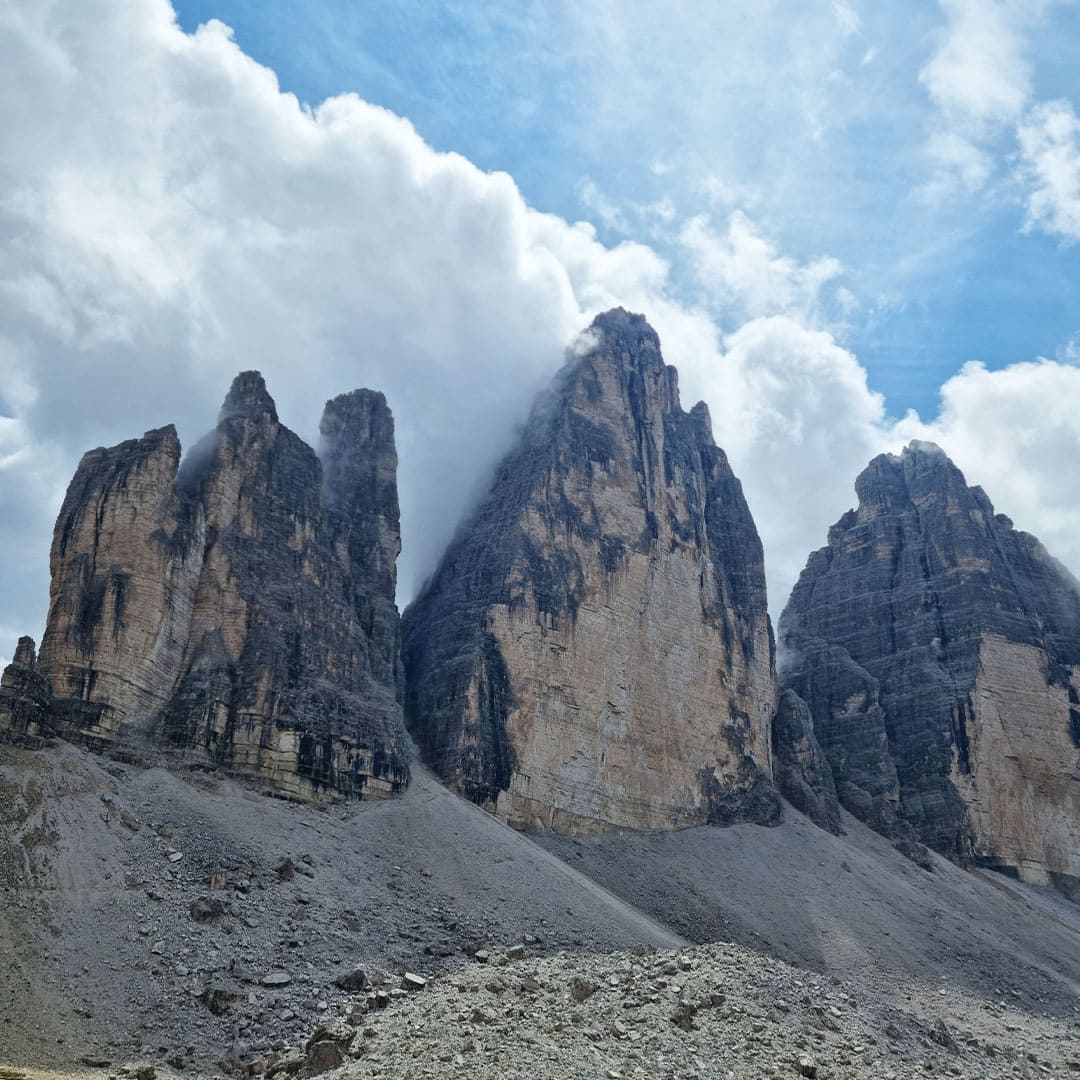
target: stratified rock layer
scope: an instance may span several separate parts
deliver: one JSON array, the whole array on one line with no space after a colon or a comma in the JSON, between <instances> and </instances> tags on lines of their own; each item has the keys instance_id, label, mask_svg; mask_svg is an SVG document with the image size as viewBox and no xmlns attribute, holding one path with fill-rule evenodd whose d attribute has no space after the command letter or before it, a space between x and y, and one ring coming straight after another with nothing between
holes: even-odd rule
<instances>
[{"instance_id":1,"label":"stratified rock layer","mask_svg":"<svg viewBox=\"0 0 1080 1080\"><path fill-rule=\"evenodd\" d=\"M51 606L37 669L52 684L51 724L60 735L97 745L153 745L264 780L291 797L309 798L329 792L376 795L394 791L407 781L406 739L401 716L395 569L399 540L393 423L383 395L361 390L328 402L322 425L325 470L313 450L282 424L258 372L238 375L221 410L217 428L181 463L180 442L171 426L83 457L57 521L51 556Z\"/></svg>"},{"instance_id":2,"label":"stratified rock layer","mask_svg":"<svg viewBox=\"0 0 1080 1080\"><path fill-rule=\"evenodd\" d=\"M888 833L914 832L923 842L957 858L972 857L1039 881L1054 880L1067 887L1080 881L1080 586L1034 537L1016 530L934 445L914 442L898 456L883 455L873 460L855 483L860 505L831 527L828 546L812 554L780 620L782 677L810 706L815 734L833 770L840 800L849 810Z\"/></svg>"},{"instance_id":3,"label":"stratified rock layer","mask_svg":"<svg viewBox=\"0 0 1080 1080\"><path fill-rule=\"evenodd\" d=\"M11 735L21 739L35 739L51 734L51 709L52 693L49 679L40 671L33 639L24 636L19 639L15 655L0 677L0 735Z\"/></svg>"},{"instance_id":4,"label":"stratified rock layer","mask_svg":"<svg viewBox=\"0 0 1080 1080\"><path fill-rule=\"evenodd\" d=\"M774 758L774 781L781 794L794 806L822 827L835 834L841 833L840 810L831 768L817 740L809 707L795 692L787 688L782 694L772 730L772 742Z\"/></svg>"},{"instance_id":5,"label":"stratified rock layer","mask_svg":"<svg viewBox=\"0 0 1080 1080\"><path fill-rule=\"evenodd\" d=\"M518 447L502 462L489 494L457 536L435 574L402 619L407 721L426 758L451 786L517 826L580 832L616 827L668 828L710 821L779 820L779 802L770 782L769 726L776 703L773 639L767 613L761 544L738 482L713 440L707 408L701 403L688 414L679 406L676 371L663 363L658 338L642 317L617 310L597 318L590 330L597 344L565 366L549 394L537 403Z\"/></svg>"}]
</instances>

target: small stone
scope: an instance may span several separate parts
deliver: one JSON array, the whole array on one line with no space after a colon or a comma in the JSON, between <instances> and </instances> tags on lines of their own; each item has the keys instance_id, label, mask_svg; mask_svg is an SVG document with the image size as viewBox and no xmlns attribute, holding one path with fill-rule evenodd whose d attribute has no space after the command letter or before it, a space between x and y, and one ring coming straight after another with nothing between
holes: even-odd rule
<instances>
[{"instance_id":1,"label":"small stone","mask_svg":"<svg viewBox=\"0 0 1080 1080\"><path fill-rule=\"evenodd\" d=\"M309 1045L306 1056L309 1075L316 1075L337 1067L345 1061L346 1051L335 1042L327 1040Z\"/></svg>"},{"instance_id":2,"label":"small stone","mask_svg":"<svg viewBox=\"0 0 1080 1080\"><path fill-rule=\"evenodd\" d=\"M269 987L283 987L289 985L292 981L291 975L283 971L273 971L263 976L261 981L262 985Z\"/></svg>"},{"instance_id":3,"label":"small stone","mask_svg":"<svg viewBox=\"0 0 1080 1080\"><path fill-rule=\"evenodd\" d=\"M334 981L335 985L339 988L348 991L360 991L366 989L369 985L369 980L367 974L362 968L356 967L337 976Z\"/></svg>"},{"instance_id":4,"label":"small stone","mask_svg":"<svg viewBox=\"0 0 1080 1080\"><path fill-rule=\"evenodd\" d=\"M589 981L580 977L575 977L571 983L571 994L575 1002L581 1003L588 999L596 990L596 985Z\"/></svg>"},{"instance_id":5,"label":"small stone","mask_svg":"<svg viewBox=\"0 0 1080 1080\"><path fill-rule=\"evenodd\" d=\"M402 980L402 988L409 991L423 990L427 984L427 979L414 973L406 971Z\"/></svg>"},{"instance_id":6,"label":"small stone","mask_svg":"<svg viewBox=\"0 0 1080 1080\"><path fill-rule=\"evenodd\" d=\"M692 1031L694 1027L693 1019L697 1011L697 1007L688 1002L682 1001L679 1005L672 1017L672 1022L683 1031Z\"/></svg>"},{"instance_id":7,"label":"small stone","mask_svg":"<svg viewBox=\"0 0 1080 1080\"><path fill-rule=\"evenodd\" d=\"M183 853L179 851L173 851L169 852L167 858L170 863L177 863L183 859Z\"/></svg>"},{"instance_id":8,"label":"small stone","mask_svg":"<svg viewBox=\"0 0 1080 1080\"><path fill-rule=\"evenodd\" d=\"M188 909L192 919L201 924L210 924L225 913L225 903L217 897L207 897L203 896L193 901Z\"/></svg>"},{"instance_id":9,"label":"small stone","mask_svg":"<svg viewBox=\"0 0 1080 1080\"><path fill-rule=\"evenodd\" d=\"M225 1015L230 1009L237 996L227 987L220 984L212 984L203 990L198 999L204 1004L211 1013L218 1016Z\"/></svg>"}]
</instances>

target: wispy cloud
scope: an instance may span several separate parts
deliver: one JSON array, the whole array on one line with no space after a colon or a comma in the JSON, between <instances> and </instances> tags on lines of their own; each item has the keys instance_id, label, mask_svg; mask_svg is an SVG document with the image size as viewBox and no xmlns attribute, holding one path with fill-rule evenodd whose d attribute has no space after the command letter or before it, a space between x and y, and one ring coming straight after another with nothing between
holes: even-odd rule
<instances>
[{"instance_id":1,"label":"wispy cloud","mask_svg":"<svg viewBox=\"0 0 1080 1080\"><path fill-rule=\"evenodd\" d=\"M1020 150L1020 173L1027 185L1026 213L1026 227L1058 236L1068 241L1080 240L1080 122L1070 102L1058 100L1039 104L1025 118L1018 131Z\"/></svg>"},{"instance_id":2,"label":"wispy cloud","mask_svg":"<svg viewBox=\"0 0 1080 1080\"><path fill-rule=\"evenodd\" d=\"M775 244L762 234L744 213L737 211L729 216L725 229L719 232L705 215L692 218L681 228L679 239L698 281L705 286L711 298L720 305L732 307L743 318L782 314L793 316L809 324L818 323L824 300L823 291L841 275L840 261L827 255L804 264L780 253Z\"/></svg>"}]
</instances>

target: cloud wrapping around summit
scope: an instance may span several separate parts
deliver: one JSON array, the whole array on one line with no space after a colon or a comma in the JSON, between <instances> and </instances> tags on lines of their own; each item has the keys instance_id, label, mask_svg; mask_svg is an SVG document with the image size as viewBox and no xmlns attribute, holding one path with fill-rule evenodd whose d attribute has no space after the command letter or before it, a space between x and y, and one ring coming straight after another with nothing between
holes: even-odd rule
<instances>
[{"instance_id":1,"label":"cloud wrapping around summit","mask_svg":"<svg viewBox=\"0 0 1080 1080\"><path fill-rule=\"evenodd\" d=\"M401 464L402 602L419 586L568 346L596 312L617 304L645 313L660 334L667 360L680 369L684 406L704 397L712 411L717 442L728 451L764 538L773 611L777 612L806 556L852 499L852 480L871 455L913 435L938 439L972 480L1075 570L1080 567L1080 531L1074 527L1080 480L1059 466L1080 456L1079 370L1070 362L1036 360L993 373L971 364L946 383L941 419L890 421L857 360L821 322L821 289L834 300L844 269L828 256L806 265L783 256L743 215L731 217L726 234L699 220L685 235L700 300L680 300L665 260L644 244L602 245L592 228L530 209L509 175L482 172L461 156L432 151L405 120L348 94L311 109L279 90L274 74L246 56L219 22L185 35L166 0L13 1L0 10L0 94L8 107L0 131L0 522L5 557L0 572L0 655L10 655L17 633L41 631L47 594L47 552L55 513L81 452L175 421L187 448L210 426L232 375L243 367L262 369L283 420L312 442L324 399L362 384L384 391L395 414ZM744 304L741 327L724 338L714 320L716 304Z\"/></svg>"}]
</instances>

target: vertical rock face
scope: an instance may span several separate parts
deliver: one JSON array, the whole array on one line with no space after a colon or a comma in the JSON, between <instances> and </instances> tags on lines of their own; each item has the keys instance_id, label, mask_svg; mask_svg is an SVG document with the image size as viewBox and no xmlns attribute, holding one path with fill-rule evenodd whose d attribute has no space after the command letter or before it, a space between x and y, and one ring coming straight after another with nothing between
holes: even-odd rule
<instances>
[{"instance_id":1,"label":"vertical rock face","mask_svg":"<svg viewBox=\"0 0 1080 1080\"><path fill-rule=\"evenodd\" d=\"M500 465L489 494L460 532L433 577L402 619L407 721L427 759L450 785L519 827L543 826L572 833L613 827L668 828L709 821L778 820L779 804L770 782L769 724L776 704L773 639L767 614L762 548L739 484L713 437L704 404L687 413L679 406L676 371L664 364L656 334L641 317L617 310L598 317L592 328L596 345L564 367L549 394L536 404L520 443Z\"/></svg>"},{"instance_id":2,"label":"vertical rock face","mask_svg":"<svg viewBox=\"0 0 1080 1080\"><path fill-rule=\"evenodd\" d=\"M1016 530L934 445L914 442L898 456L884 455L873 460L855 483L860 505L832 526L827 546L812 555L780 620L781 676L809 705L817 738L832 767L840 801L858 816L889 833L913 830L920 840L954 857L972 857L1040 881L1080 882L1080 586L1032 536Z\"/></svg>"},{"instance_id":3,"label":"vertical rock face","mask_svg":"<svg viewBox=\"0 0 1080 1080\"><path fill-rule=\"evenodd\" d=\"M779 791L790 803L822 827L835 834L841 833L840 812L832 770L816 737L809 707L793 690L785 689L781 696L779 708L773 723L772 736L774 760L774 780Z\"/></svg>"},{"instance_id":4,"label":"vertical rock face","mask_svg":"<svg viewBox=\"0 0 1080 1080\"><path fill-rule=\"evenodd\" d=\"M0 735L8 733L19 738L37 738L51 733L51 686L39 667L33 640L25 636L20 638L12 662L5 669L0 682Z\"/></svg>"},{"instance_id":5,"label":"vertical rock face","mask_svg":"<svg viewBox=\"0 0 1080 1080\"><path fill-rule=\"evenodd\" d=\"M53 545L51 605L38 667L52 683L54 725L62 735L96 744L155 743L239 773L259 777L289 796L312 797L325 792L387 794L407 782L407 757L401 716L395 562L399 541L393 421L382 395L360 390L328 403L322 426L325 470L313 450L280 423L260 374L247 371L236 378L222 408L217 428L181 462L177 435L171 427L84 456L60 512Z\"/></svg>"}]
</instances>

